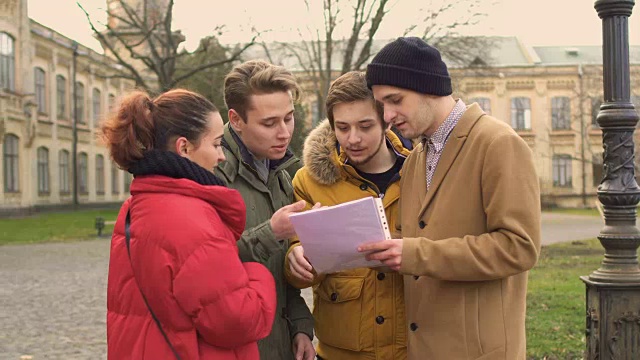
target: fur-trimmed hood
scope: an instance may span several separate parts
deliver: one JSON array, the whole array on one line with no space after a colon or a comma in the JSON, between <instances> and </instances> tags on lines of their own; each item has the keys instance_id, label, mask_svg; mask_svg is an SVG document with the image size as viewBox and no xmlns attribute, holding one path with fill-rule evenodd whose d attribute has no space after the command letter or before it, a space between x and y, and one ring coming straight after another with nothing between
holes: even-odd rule
<instances>
[{"instance_id":1,"label":"fur-trimmed hood","mask_svg":"<svg viewBox=\"0 0 640 360\"><path fill-rule=\"evenodd\" d=\"M347 174L343 169L346 159L346 154L340 150L334 130L331 127L327 118L320 123L309 134L304 142L303 153L304 166L307 168L310 175L314 180L323 185L331 185L343 179ZM396 153L406 157L410 152L410 142L407 141L407 145L393 132L389 130L386 134L387 139L392 145Z\"/></svg>"},{"instance_id":2,"label":"fur-trimmed hood","mask_svg":"<svg viewBox=\"0 0 640 360\"><path fill-rule=\"evenodd\" d=\"M303 162L309 173L317 182L323 185L332 185L343 178L339 156L337 152L338 146L337 140L328 120L329 119L325 119L314 129L309 134L305 140L303 150Z\"/></svg>"}]
</instances>

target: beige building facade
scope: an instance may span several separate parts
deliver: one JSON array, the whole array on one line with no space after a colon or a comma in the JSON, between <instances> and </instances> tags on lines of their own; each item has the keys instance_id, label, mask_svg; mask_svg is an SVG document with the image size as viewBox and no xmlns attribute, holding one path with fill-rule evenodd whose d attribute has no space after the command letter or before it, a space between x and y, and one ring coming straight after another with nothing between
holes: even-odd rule
<instances>
[{"instance_id":1,"label":"beige building facade","mask_svg":"<svg viewBox=\"0 0 640 360\"><path fill-rule=\"evenodd\" d=\"M0 182L0 213L37 207L73 203L73 120L77 118L77 175L78 197L80 203L100 203L121 202L127 197L131 177L111 162L105 147L101 145L97 137L98 124L124 91L133 87L133 83L109 77L116 65L107 58L28 18L26 0L5 0L0 3L0 147L2 151L2 175ZM77 106L74 110L74 93ZM73 67L75 57L77 65Z\"/></svg>"},{"instance_id":2,"label":"beige building facade","mask_svg":"<svg viewBox=\"0 0 640 360\"><path fill-rule=\"evenodd\" d=\"M602 178L602 132L596 120L603 98L602 71L602 49L597 46L569 47L538 47L528 48L514 38L506 38L501 41L502 48L496 49L492 64L488 61L479 66L452 69L451 73L455 80L457 96L468 102L478 102L488 113L510 124L529 145L533 152L539 177L543 207L595 207L597 198L597 188ZM640 47L634 45L631 49L631 102L635 104L636 110L640 111ZM640 160L636 153L636 172ZM522 53L521 57L514 56L518 50ZM636 131L636 144L639 139Z\"/></svg>"},{"instance_id":3,"label":"beige building facade","mask_svg":"<svg viewBox=\"0 0 640 360\"><path fill-rule=\"evenodd\" d=\"M563 46L541 47L529 47L514 37L494 37L494 46L485 59L477 58L469 64L449 67L453 81L454 95L467 103L478 102L486 112L511 125L528 144L534 153L544 207L596 207L596 192L602 176L602 132L595 121L599 108L603 101L602 68L602 49L598 46L567 47ZM271 59L297 73L306 91L303 105L307 111L307 125L312 128L321 120L318 116L317 101L313 94L314 84L309 84L308 77L290 54L271 52ZM630 52L632 89L631 100L640 111L640 46L631 46ZM333 68L334 78L340 75L340 65L337 60ZM379 41L372 46L378 50L385 42ZM636 164L640 163L640 153L637 148ZM262 55L258 52L251 55L256 58Z\"/></svg>"}]
</instances>

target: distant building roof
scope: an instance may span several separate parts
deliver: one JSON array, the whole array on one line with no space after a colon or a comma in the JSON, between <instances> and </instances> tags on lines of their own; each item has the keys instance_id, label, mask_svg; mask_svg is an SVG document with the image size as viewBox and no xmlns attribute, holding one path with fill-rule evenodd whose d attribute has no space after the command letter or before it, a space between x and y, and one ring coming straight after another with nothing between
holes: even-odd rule
<instances>
[{"instance_id":1,"label":"distant building roof","mask_svg":"<svg viewBox=\"0 0 640 360\"><path fill-rule=\"evenodd\" d=\"M543 66L589 64L602 64L602 51L601 46L539 46L531 47L526 45L516 37L482 37L492 45L484 55L480 55L466 64L458 65L443 55L443 60L451 67L457 68L471 66L507 67L528 66ZM249 48L244 55L244 59L253 59L262 58L269 61L269 55L274 63L284 66L293 71L304 71L310 64L305 47L312 43L295 42L293 43L271 43ZM337 41L332 58L331 65L332 71L340 71L344 46L344 42ZM630 64L640 64L640 46L630 46ZM371 53L374 54L393 39L373 40ZM296 49L305 62L302 66L298 59L290 49Z\"/></svg>"},{"instance_id":2,"label":"distant building roof","mask_svg":"<svg viewBox=\"0 0 640 360\"><path fill-rule=\"evenodd\" d=\"M483 37L484 41L491 45L484 56L478 56L468 64L456 65L452 67L464 67L476 65L485 65L490 67L515 66L525 66L535 64L535 58L516 37L502 37L494 36L492 37ZM444 61L449 65L451 62L445 56Z\"/></svg>"},{"instance_id":3,"label":"distant building roof","mask_svg":"<svg viewBox=\"0 0 640 360\"><path fill-rule=\"evenodd\" d=\"M538 46L533 48L540 58L543 65L555 65L586 64L602 64L602 46ZM630 63L640 64L640 46L630 46L629 51Z\"/></svg>"}]
</instances>

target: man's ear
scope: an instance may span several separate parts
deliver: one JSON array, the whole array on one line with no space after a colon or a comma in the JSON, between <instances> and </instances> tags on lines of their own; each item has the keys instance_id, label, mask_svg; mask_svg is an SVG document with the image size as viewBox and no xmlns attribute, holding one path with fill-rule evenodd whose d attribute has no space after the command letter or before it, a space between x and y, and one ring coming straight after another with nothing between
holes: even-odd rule
<instances>
[{"instance_id":1,"label":"man's ear","mask_svg":"<svg viewBox=\"0 0 640 360\"><path fill-rule=\"evenodd\" d=\"M175 142L174 147L175 145L175 152L179 155L184 157L188 157L188 154L191 149L190 148L190 144L188 140L184 137L178 137Z\"/></svg>"},{"instance_id":2,"label":"man's ear","mask_svg":"<svg viewBox=\"0 0 640 360\"><path fill-rule=\"evenodd\" d=\"M244 121L237 112L233 109L229 109L228 114L229 122L234 131L239 134L242 132L242 126L244 123Z\"/></svg>"}]
</instances>

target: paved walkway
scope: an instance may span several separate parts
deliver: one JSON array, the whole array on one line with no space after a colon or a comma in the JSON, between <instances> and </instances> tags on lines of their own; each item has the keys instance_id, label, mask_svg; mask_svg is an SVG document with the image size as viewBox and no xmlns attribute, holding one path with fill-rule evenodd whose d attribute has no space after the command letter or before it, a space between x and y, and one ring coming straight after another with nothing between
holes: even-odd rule
<instances>
[{"instance_id":1,"label":"paved walkway","mask_svg":"<svg viewBox=\"0 0 640 360\"><path fill-rule=\"evenodd\" d=\"M31 355L33 360L49 359L82 360L106 359L106 292L109 246L109 238L91 241L28 245L0 246L0 360L18 360L23 355ZM553 214L543 214L543 244L596 237L604 223L599 217ZM304 293L306 301L311 304L311 292L307 289Z\"/></svg>"},{"instance_id":2,"label":"paved walkway","mask_svg":"<svg viewBox=\"0 0 640 360\"><path fill-rule=\"evenodd\" d=\"M32 355L34 360L47 359L83 360L106 359L106 291L109 245L109 240L103 240L69 243L39 244L15 246L0 246L0 360L19 360L21 355Z\"/></svg>"},{"instance_id":3,"label":"paved walkway","mask_svg":"<svg viewBox=\"0 0 640 360\"><path fill-rule=\"evenodd\" d=\"M551 213L542 213L542 244L547 245L560 242L593 238L597 237L604 225L604 220L598 216L588 216Z\"/></svg>"}]
</instances>

